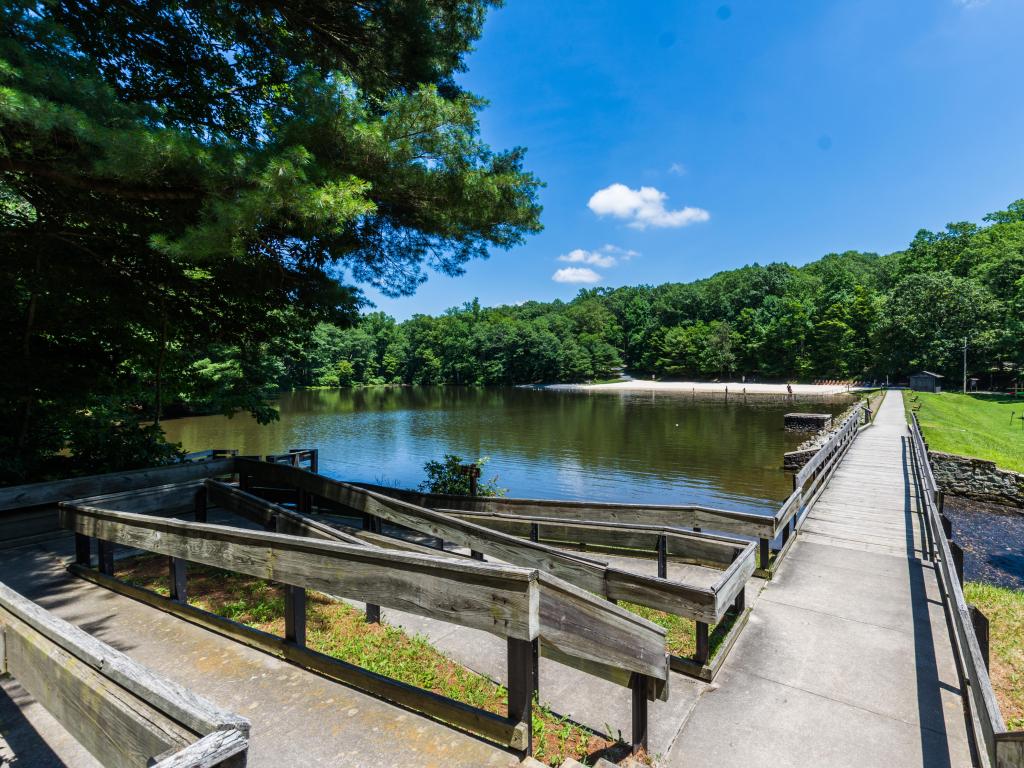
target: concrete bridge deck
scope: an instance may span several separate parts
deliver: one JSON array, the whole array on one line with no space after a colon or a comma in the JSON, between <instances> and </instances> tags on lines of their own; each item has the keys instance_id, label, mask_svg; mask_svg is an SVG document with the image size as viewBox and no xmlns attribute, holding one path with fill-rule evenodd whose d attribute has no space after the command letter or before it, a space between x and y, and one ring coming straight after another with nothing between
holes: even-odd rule
<instances>
[{"instance_id":1,"label":"concrete bridge deck","mask_svg":"<svg viewBox=\"0 0 1024 768\"><path fill-rule=\"evenodd\" d=\"M805 520L798 539L773 580L764 589L746 627L712 688L702 695L666 762L670 766L711 765L722 768L769 764L776 768L787 766L957 768L972 764L956 666L933 564L922 559L923 542L918 502L915 494L901 393L889 391L873 425L858 436Z\"/></svg>"}]
</instances>

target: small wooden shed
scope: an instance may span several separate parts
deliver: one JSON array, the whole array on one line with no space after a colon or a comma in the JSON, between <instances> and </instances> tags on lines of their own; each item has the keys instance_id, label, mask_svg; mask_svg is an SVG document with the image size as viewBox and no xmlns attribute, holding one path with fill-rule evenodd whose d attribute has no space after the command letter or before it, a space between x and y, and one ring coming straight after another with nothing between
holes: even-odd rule
<instances>
[{"instance_id":1,"label":"small wooden shed","mask_svg":"<svg viewBox=\"0 0 1024 768\"><path fill-rule=\"evenodd\" d=\"M936 373L925 371L910 376L910 388L915 391L938 393L942 391L941 384L942 375Z\"/></svg>"}]
</instances>

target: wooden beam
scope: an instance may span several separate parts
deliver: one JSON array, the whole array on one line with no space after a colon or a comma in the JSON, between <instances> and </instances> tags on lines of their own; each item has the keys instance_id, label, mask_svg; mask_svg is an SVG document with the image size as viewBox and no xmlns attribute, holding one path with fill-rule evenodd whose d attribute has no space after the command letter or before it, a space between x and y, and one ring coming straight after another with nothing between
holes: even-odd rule
<instances>
[{"instance_id":1,"label":"wooden beam","mask_svg":"<svg viewBox=\"0 0 1024 768\"><path fill-rule=\"evenodd\" d=\"M182 686L159 677L121 652L107 645L80 629L60 619L0 582L0 611L20 621L94 670L102 670L103 675L135 696L149 703L191 731L201 733L231 728L247 734L249 730L248 720L220 709ZM117 583L113 578L103 576L90 569L84 568L80 570Z\"/></svg>"},{"instance_id":2,"label":"wooden beam","mask_svg":"<svg viewBox=\"0 0 1024 768\"><path fill-rule=\"evenodd\" d=\"M155 764L154 768L245 768L248 738L236 730L214 731L181 750Z\"/></svg>"},{"instance_id":3,"label":"wooden beam","mask_svg":"<svg viewBox=\"0 0 1024 768\"><path fill-rule=\"evenodd\" d=\"M49 504L103 494L140 489L228 474L233 472L234 459L227 458L201 462L180 464L118 473L90 476L57 481L9 487L0 489L0 511Z\"/></svg>"},{"instance_id":4,"label":"wooden beam","mask_svg":"<svg viewBox=\"0 0 1024 768\"><path fill-rule=\"evenodd\" d=\"M772 518L765 515L689 505L653 505L601 502L530 499L499 497L474 497L425 493L364 483L352 483L358 487L428 508L555 518L584 521L596 521L669 527L704 528L716 531L756 536L775 533Z\"/></svg>"},{"instance_id":5,"label":"wooden beam","mask_svg":"<svg viewBox=\"0 0 1024 768\"><path fill-rule=\"evenodd\" d=\"M533 639L539 633L537 572L528 569L464 559L433 558L417 554L371 549L363 546L169 519L64 504L61 508L62 525L70 530L128 546L284 583L357 599L506 636Z\"/></svg>"},{"instance_id":6,"label":"wooden beam","mask_svg":"<svg viewBox=\"0 0 1024 768\"><path fill-rule=\"evenodd\" d=\"M4 626L9 673L88 751L107 768L135 768L172 749L177 750L191 743L196 735L186 730L141 699L128 692L7 612L0 610L0 621Z\"/></svg>"},{"instance_id":7,"label":"wooden beam","mask_svg":"<svg viewBox=\"0 0 1024 768\"><path fill-rule=\"evenodd\" d=\"M369 671L340 660L288 642L283 638L266 633L192 606L175 603L153 592L121 582L88 569L72 566L70 570L83 578L227 637L290 662L328 678L345 684L432 718L478 734L515 749L523 749L526 742L526 729L511 720Z\"/></svg>"}]
</instances>

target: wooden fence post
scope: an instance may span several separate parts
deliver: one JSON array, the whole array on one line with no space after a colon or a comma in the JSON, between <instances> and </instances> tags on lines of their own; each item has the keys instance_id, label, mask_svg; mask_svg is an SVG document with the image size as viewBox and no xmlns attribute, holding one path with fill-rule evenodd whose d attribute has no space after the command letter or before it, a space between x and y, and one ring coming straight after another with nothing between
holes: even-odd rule
<instances>
[{"instance_id":1,"label":"wooden fence post","mask_svg":"<svg viewBox=\"0 0 1024 768\"><path fill-rule=\"evenodd\" d=\"M766 571L769 569L770 557L770 540L763 537L759 541L759 560L760 568Z\"/></svg>"},{"instance_id":2,"label":"wooden fence post","mask_svg":"<svg viewBox=\"0 0 1024 768\"><path fill-rule=\"evenodd\" d=\"M508 713L509 720L526 724L527 738L525 750L526 755L531 755L533 750L532 719L532 702L536 683L533 679L533 641L509 637L507 641Z\"/></svg>"},{"instance_id":3,"label":"wooden fence post","mask_svg":"<svg viewBox=\"0 0 1024 768\"><path fill-rule=\"evenodd\" d=\"M986 669L990 669L990 638L989 621L982 611L976 605L970 605L969 607L972 624L980 646Z\"/></svg>"},{"instance_id":4,"label":"wooden fence post","mask_svg":"<svg viewBox=\"0 0 1024 768\"><path fill-rule=\"evenodd\" d=\"M694 657L697 662L702 665L706 664L710 659L709 625L705 622L696 622L696 649Z\"/></svg>"},{"instance_id":5,"label":"wooden fence post","mask_svg":"<svg viewBox=\"0 0 1024 768\"><path fill-rule=\"evenodd\" d=\"M91 546L92 538L80 533L75 533L75 554L76 558L75 562L79 565L86 567L91 567Z\"/></svg>"},{"instance_id":6,"label":"wooden fence post","mask_svg":"<svg viewBox=\"0 0 1024 768\"><path fill-rule=\"evenodd\" d=\"M952 541L953 535L952 521L945 515L940 513L940 519L945 536L947 540Z\"/></svg>"},{"instance_id":7,"label":"wooden fence post","mask_svg":"<svg viewBox=\"0 0 1024 768\"><path fill-rule=\"evenodd\" d=\"M208 499L206 486L203 485L198 488L195 496L194 509L194 518L195 522L203 523L207 523L207 517Z\"/></svg>"},{"instance_id":8,"label":"wooden fence post","mask_svg":"<svg viewBox=\"0 0 1024 768\"><path fill-rule=\"evenodd\" d=\"M734 601L733 606L737 615L742 614L745 609L745 584L739 591Z\"/></svg>"},{"instance_id":9,"label":"wooden fence post","mask_svg":"<svg viewBox=\"0 0 1024 768\"><path fill-rule=\"evenodd\" d=\"M305 647L306 643L306 590L302 587L290 585L285 585L285 639L301 647Z\"/></svg>"},{"instance_id":10,"label":"wooden fence post","mask_svg":"<svg viewBox=\"0 0 1024 768\"><path fill-rule=\"evenodd\" d=\"M169 565L170 600L183 604L187 603L187 561L180 558L172 557L168 557Z\"/></svg>"},{"instance_id":11,"label":"wooden fence post","mask_svg":"<svg viewBox=\"0 0 1024 768\"><path fill-rule=\"evenodd\" d=\"M658 574L658 578L667 578L667 535L663 533L658 536L657 544Z\"/></svg>"},{"instance_id":12,"label":"wooden fence post","mask_svg":"<svg viewBox=\"0 0 1024 768\"><path fill-rule=\"evenodd\" d=\"M529 540L532 542L539 542L539 524L535 523L531 523L530 527L529 536Z\"/></svg>"},{"instance_id":13,"label":"wooden fence post","mask_svg":"<svg viewBox=\"0 0 1024 768\"><path fill-rule=\"evenodd\" d=\"M113 575L114 569L114 543L102 539L98 539L98 563L99 571L106 575Z\"/></svg>"},{"instance_id":14,"label":"wooden fence post","mask_svg":"<svg viewBox=\"0 0 1024 768\"><path fill-rule=\"evenodd\" d=\"M630 681L632 712L631 752L635 754L642 749L646 750L648 746L648 691L650 684L650 680L647 676L633 672Z\"/></svg>"}]
</instances>

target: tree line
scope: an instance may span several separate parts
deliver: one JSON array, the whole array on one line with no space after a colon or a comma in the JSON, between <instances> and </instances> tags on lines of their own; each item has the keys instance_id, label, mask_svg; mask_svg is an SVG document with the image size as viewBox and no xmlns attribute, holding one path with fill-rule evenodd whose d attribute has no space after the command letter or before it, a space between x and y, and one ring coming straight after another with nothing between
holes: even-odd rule
<instances>
[{"instance_id":1,"label":"tree line","mask_svg":"<svg viewBox=\"0 0 1024 768\"><path fill-rule=\"evenodd\" d=\"M921 368L959 378L963 343L967 338L969 371L1004 384L1024 362L1024 201L1019 201L986 217L983 223L956 222L940 232L920 231L905 250L886 255L854 252L834 253L799 268L782 263L745 266L690 283L583 290L572 300L482 308L475 300L436 316L418 315L400 323L380 311L364 314L352 328L320 322L306 339L295 339L278 358L278 386L408 384L498 385L598 380L614 376L622 369L643 376L782 380L903 378Z\"/></svg>"}]
</instances>

